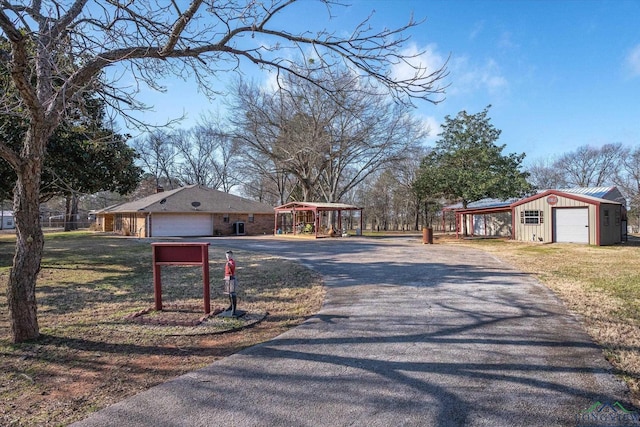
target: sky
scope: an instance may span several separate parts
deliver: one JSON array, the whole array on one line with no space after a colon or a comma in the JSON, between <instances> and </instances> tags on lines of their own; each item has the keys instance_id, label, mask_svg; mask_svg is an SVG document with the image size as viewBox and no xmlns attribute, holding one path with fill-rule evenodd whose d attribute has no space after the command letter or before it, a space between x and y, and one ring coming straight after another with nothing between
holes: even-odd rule
<instances>
[{"instance_id":1,"label":"sky","mask_svg":"<svg viewBox=\"0 0 640 427\"><path fill-rule=\"evenodd\" d=\"M570 152L583 145L598 147L608 143L620 143L631 148L640 147L640 0L597 1L593 0L412 0L350 0L350 7L334 7L332 18L312 0L301 0L282 20L289 30L326 28L338 33L350 30L372 13L371 24L374 28L395 28L406 24L411 16L424 22L408 32L407 52L426 52L422 59L424 64L437 68L448 60L449 75L444 82L448 87L443 101L437 104L418 101L414 113L432 129L426 145L434 145L446 116L453 117L462 110L474 115L490 105L489 116L494 127L502 131L498 144L506 145L503 153L526 153L525 165L534 161L549 159ZM167 94L144 92L141 101L154 106L155 112L145 112L145 120L158 124L184 114L188 117L181 126L192 127L203 114L225 112L224 95L212 101L199 94L194 81L167 80ZM266 84L273 75L246 64L245 74ZM219 87L225 91L236 76L232 72L220 76Z\"/></svg>"}]
</instances>

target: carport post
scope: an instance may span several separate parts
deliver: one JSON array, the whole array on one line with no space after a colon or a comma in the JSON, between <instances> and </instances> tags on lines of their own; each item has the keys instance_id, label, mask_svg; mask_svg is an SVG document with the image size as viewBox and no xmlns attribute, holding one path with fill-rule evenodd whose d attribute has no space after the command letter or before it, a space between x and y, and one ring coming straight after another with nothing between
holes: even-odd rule
<instances>
[{"instance_id":1,"label":"carport post","mask_svg":"<svg viewBox=\"0 0 640 427\"><path fill-rule=\"evenodd\" d=\"M201 257L202 261L203 287L204 309L205 313L211 313L210 304L210 291L208 254L208 246L203 245L201 248L202 249L202 253Z\"/></svg>"}]
</instances>

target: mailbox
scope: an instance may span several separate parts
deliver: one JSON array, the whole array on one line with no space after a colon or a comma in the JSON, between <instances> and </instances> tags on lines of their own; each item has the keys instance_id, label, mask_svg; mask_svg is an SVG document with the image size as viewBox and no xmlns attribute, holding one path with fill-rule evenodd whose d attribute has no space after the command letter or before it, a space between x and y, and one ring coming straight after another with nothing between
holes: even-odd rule
<instances>
[{"instance_id":1,"label":"mailbox","mask_svg":"<svg viewBox=\"0 0 640 427\"><path fill-rule=\"evenodd\" d=\"M154 283L154 288L155 310L162 310L161 266L166 265L202 265L203 287L204 313L210 313L210 297L209 270L208 251L209 243L195 242L158 242L152 244L153 275Z\"/></svg>"}]
</instances>

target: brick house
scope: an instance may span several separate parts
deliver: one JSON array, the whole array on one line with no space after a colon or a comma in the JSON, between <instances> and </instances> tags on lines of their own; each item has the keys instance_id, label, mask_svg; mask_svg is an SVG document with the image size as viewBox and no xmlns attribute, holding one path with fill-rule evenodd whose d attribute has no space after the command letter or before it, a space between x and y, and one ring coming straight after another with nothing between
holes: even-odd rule
<instances>
[{"instance_id":1,"label":"brick house","mask_svg":"<svg viewBox=\"0 0 640 427\"><path fill-rule=\"evenodd\" d=\"M105 232L113 232L141 237L221 236L238 235L252 235L273 234L275 213L273 207L265 204L216 190L196 185L190 185L173 190L160 192L135 201L114 205L96 212L96 222L98 230Z\"/></svg>"}]
</instances>

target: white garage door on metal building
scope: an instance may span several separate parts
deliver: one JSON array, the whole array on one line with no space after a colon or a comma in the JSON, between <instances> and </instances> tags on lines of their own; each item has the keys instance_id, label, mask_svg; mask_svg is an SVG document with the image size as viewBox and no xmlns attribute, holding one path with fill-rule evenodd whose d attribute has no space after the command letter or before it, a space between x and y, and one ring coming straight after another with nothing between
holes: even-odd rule
<instances>
[{"instance_id":1,"label":"white garage door on metal building","mask_svg":"<svg viewBox=\"0 0 640 427\"><path fill-rule=\"evenodd\" d=\"M589 243L589 225L588 208L554 208L554 229L555 241L561 243Z\"/></svg>"},{"instance_id":2,"label":"white garage door on metal building","mask_svg":"<svg viewBox=\"0 0 640 427\"><path fill-rule=\"evenodd\" d=\"M486 230L485 217L484 215L473 215L473 234L477 236L481 236L486 234Z\"/></svg>"},{"instance_id":3,"label":"white garage door on metal building","mask_svg":"<svg viewBox=\"0 0 640 427\"><path fill-rule=\"evenodd\" d=\"M201 215L166 214L160 215L153 215L151 223L152 231L150 235L154 237L171 236L179 237L190 236L209 236L213 235L213 220L212 215L205 214Z\"/></svg>"}]
</instances>

